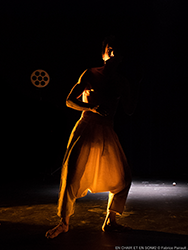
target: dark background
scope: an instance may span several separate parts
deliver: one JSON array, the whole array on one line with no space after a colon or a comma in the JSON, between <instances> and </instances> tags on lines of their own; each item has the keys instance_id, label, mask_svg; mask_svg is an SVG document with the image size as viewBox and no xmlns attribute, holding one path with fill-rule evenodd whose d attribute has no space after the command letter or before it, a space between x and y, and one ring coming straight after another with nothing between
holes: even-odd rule
<instances>
[{"instance_id":1,"label":"dark background","mask_svg":"<svg viewBox=\"0 0 188 250\"><path fill-rule=\"evenodd\" d=\"M4 180L27 180L59 178L60 170L52 176L49 175L60 167L66 147L67 141L73 126L80 116L80 112L69 109L65 105L65 100L70 90L84 70L89 67L102 66L101 51L101 43L105 36L111 34L120 34L124 39L127 52L124 65L124 73L132 83L140 67L144 72L144 77L142 81L139 100L136 111L132 117L128 117L119 105L116 117L115 128L124 149L133 172L133 177L158 178L187 179L188 175L187 166L186 128L187 112L186 102L187 96L186 90L187 84L187 10L186 1L177 0L123 1L41 1L12 1L4 1L1 11L2 59L3 64L1 73L2 85L7 87L1 94L3 102L2 106L5 129L2 129L2 137L6 138L3 145L6 159L1 165L1 174ZM42 69L48 72L51 80L48 86L42 89L34 87L30 80L30 76L36 69Z\"/></svg>"}]
</instances>

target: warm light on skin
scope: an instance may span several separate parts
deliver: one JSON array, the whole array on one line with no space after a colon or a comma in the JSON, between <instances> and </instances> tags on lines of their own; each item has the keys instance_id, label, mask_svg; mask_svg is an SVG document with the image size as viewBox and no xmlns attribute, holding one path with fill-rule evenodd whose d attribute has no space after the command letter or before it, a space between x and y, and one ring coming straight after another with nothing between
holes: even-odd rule
<instances>
[{"instance_id":1,"label":"warm light on skin","mask_svg":"<svg viewBox=\"0 0 188 250\"><path fill-rule=\"evenodd\" d=\"M104 54L103 53L102 57L105 62L111 58L112 57L114 57L114 52L112 47L110 47L107 43L107 46L106 46Z\"/></svg>"}]
</instances>

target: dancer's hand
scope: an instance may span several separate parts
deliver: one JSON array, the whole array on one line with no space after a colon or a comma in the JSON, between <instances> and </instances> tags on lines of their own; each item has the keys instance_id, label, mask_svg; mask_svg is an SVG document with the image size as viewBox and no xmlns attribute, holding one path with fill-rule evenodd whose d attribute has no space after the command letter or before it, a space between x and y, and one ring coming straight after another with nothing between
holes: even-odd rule
<instances>
[{"instance_id":1,"label":"dancer's hand","mask_svg":"<svg viewBox=\"0 0 188 250\"><path fill-rule=\"evenodd\" d=\"M109 112L107 111L107 107L106 107L102 105L103 106L98 105L92 109L92 112L96 113L102 116L108 116Z\"/></svg>"}]
</instances>

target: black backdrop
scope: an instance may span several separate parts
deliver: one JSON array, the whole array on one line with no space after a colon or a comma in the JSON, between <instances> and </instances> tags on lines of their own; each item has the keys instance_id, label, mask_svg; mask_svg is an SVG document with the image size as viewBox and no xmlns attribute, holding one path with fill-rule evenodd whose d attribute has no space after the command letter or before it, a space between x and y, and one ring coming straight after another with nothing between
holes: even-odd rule
<instances>
[{"instance_id":1,"label":"black backdrop","mask_svg":"<svg viewBox=\"0 0 188 250\"><path fill-rule=\"evenodd\" d=\"M125 62L124 74L132 81L141 66L144 71L144 76L141 87L139 101L135 114L131 117L126 116L120 105L116 117L115 128L129 161L134 176L161 178L187 178L186 120L187 116L186 97L187 73L187 24L186 1L151 1L91 1L29 1L11 1L3 2L1 18L2 27L1 31L3 43L1 47L3 57L2 86L8 86L4 94L2 90L5 129L6 145L6 163L1 165L6 178L20 179L31 179L46 176L60 167L68 138L74 124L80 116L80 112L69 109L65 106L65 98L80 75L88 67L102 66L101 51L101 42L106 35L120 33L124 40L127 51ZM45 88L39 89L31 84L30 76L35 69L42 69L48 72L51 81ZM55 174L59 175L60 171Z\"/></svg>"}]
</instances>

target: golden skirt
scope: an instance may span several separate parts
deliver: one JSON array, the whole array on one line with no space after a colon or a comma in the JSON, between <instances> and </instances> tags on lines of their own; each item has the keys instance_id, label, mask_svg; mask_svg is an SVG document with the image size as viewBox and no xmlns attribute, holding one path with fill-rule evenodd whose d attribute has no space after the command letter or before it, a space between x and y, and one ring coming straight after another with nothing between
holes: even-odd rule
<instances>
[{"instance_id":1,"label":"golden skirt","mask_svg":"<svg viewBox=\"0 0 188 250\"><path fill-rule=\"evenodd\" d=\"M67 149L64 158L62 168L60 189L59 198L59 210L61 210L60 206L63 202L65 190L68 186L72 199L74 199L85 196L89 190L93 193L110 191L111 193L116 194L125 188L126 180L130 180L130 169L127 160L120 143L117 135L113 129L113 120L107 118L91 112L83 112L81 117L74 127L72 131L67 145Z\"/></svg>"}]
</instances>

